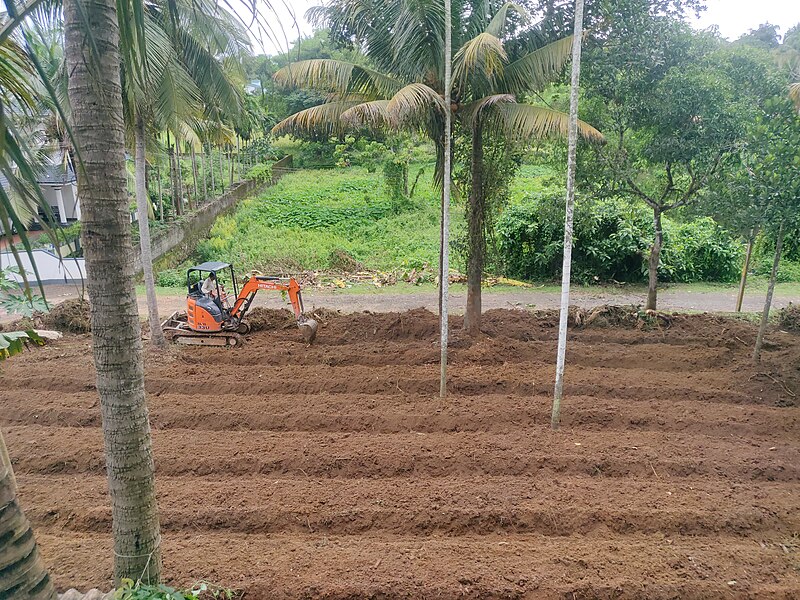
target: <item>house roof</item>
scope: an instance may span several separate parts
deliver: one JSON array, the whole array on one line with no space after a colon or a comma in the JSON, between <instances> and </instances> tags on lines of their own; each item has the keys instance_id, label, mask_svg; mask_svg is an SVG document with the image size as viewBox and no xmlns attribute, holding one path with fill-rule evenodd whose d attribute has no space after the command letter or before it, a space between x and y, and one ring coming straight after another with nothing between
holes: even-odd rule
<instances>
[{"instance_id":1,"label":"house roof","mask_svg":"<svg viewBox=\"0 0 800 600\"><path fill-rule=\"evenodd\" d=\"M53 164L44 166L37 178L38 184L66 184L76 182L76 177L71 165L66 165L62 164Z\"/></svg>"}]
</instances>

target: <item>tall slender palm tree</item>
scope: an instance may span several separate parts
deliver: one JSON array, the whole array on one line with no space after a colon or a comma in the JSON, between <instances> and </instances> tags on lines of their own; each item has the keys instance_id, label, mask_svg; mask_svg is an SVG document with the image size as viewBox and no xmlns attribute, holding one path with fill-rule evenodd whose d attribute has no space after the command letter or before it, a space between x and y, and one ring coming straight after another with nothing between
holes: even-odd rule
<instances>
[{"instance_id":1,"label":"tall slender palm tree","mask_svg":"<svg viewBox=\"0 0 800 600\"><path fill-rule=\"evenodd\" d=\"M468 222L469 236L467 326L472 333L480 330L481 284L485 252L486 192L483 177L486 158L482 152L488 135L504 135L519 140L567 134L569 115L549 108L518 102L524 94L540 90L560 74L571 50L571 37L544 44L534 30L518 25L524 13L512 2L490 5L464 0L454 12L454 42L460 46L453 60L453 95L450 107L444 106L442 52L443 15L437 5L412 0L359 2L352 0L339 0L311 12L316 19L330 27L335 38L355 39L375 68L330 59L301 61L279 69L274 78L281 85L310 87L328 93L328 102L294 114L273 127L274 134L320 132L333 135L352 125L403 128L424 132L434 143L437 150L437 181L441 182L444 146L444 114L449 109L472 136ZM601 140L601 133L583 122L578 125L583 136Z\"/></svg>"},{"instance_id":2,"label":"tall slender palm tree","mask_svg":"<svg viewBox=\"0 0 800 600\"><path fill-rule=\"evenodd\" d=\"M169 4L152 3L145 5L143 52L136 42L136 28L120 22L123 65L123 95L126 124L133 133L137 211L140 235L141 261L145 282L152 344L163 348L165 341L160 325L153 270L148 217L150 213L145 179L147 125L172 131L178 148L178 139L197 141L190 124L204 111L204 103L224 104L230 117L236 116L241 105L241 94L223 62L226 58L239 58L247 44L246 35L227 11L218 7L214 16L202 13L203 3L198 6L182 1ZM173 161L174 182L180 178L175 151L170 148L170 157ZM180 185L173 185L173 195L180 212L181 204Z\"/></svg>"},{"instance_id":3,"label":"tall slender palm tree","mask_svg":"<svg viewBox=\"0 0 800 600\"><path fill-rule=\"evenodd\" d=\"M151 582L159 581L161 566L159 523L154 486L154 469L148 415L145 399L141 338L134 282L134 267L125 170L125 130L120 72L119 16L115 0L64 0L66 66L69 74L68 94L71 108L72 133L81 155L78 181L82 207L82 238L87 270L87 288L90 301L94 359L106 450L106 463L112 507L112 528L114 536L114 580L132 576Z\"/></svg>"}]
</instances>

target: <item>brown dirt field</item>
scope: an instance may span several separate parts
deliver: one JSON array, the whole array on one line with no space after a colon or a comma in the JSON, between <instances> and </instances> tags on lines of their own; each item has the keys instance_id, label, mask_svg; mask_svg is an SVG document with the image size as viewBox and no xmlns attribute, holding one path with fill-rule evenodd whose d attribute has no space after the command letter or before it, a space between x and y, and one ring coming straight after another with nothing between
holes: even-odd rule
<instances>
[{"instance_id":1,"label":"brown dirt field","mask_svg":"<svg viewBox=\"0 0 800 600\"><path fill-rule=\"evenodd\" d=\"M501 310L488 311L482 337L473 341L459 333L460 318L455 317L448 400L438 400L437 318L421 309L402 313L318 314L322 322L316 344L308 348L279 311L257 313L262 331L250 335L243 349L171 348L163 357L148 353L146 381L151 414L164 547L165 572L172 583L185 586L201 579L244 590L247 598L361 599L418 598L561 598L565 599L800 598L800 336L773 330L763 362L757 369L749 360L756 329L748 323L706 315L674 316L671 328L592 327L570 331L562 430L551 432L549 418L557 330L554 314ZM15 466L23 504L34 526L58 587L110 587L111 523L89 336L71 336L6 363L0 373L0 419Z\"/></svg>"}]
</instances>

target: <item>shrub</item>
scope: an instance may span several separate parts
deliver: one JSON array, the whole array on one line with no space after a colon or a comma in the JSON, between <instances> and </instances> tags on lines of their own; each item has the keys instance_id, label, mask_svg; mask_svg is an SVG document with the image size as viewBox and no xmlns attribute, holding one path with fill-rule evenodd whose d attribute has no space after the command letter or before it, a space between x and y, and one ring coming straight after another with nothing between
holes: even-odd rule
<instances>
[{"instance_id":1,"label":"shrub","mask_svg":"<svg viewBox=\"0 0 800 600\"><path fill-rule=\"evenodd\" d=\"M573 275L577 281L586 282L601 280L639 281L642 277L643 256L650 244L647 234L647 216L645 211L632 208L621 202L607 200L594 202L584 201L577 203L574 220ZM507 276L521 279L540 280L557 278L561 271L563 252L564 201L560 195L542 194L523 204L514 205L502 213L497 222L496 228L499 254Z\"/></svg>"},{"instance_id":2,"label":"shrub","mask_svg":"<svg viewBox=\"0 0 800 600\"><path fill-rule=\"evenodd\" d=\"M705 281L733 281L738 278L742 259L742 245L736 241L709 216L684 223L676 223L668 220L664 220L664 243L659 270L659 278L665 281L682 282Z\"/></svg>"},{"instance_id":3,"label":"shrub","mask_svg":"<svg viewBox=\"0 0 800 600\"><path fill-rule=\"evenodd\" d=\"M246 175L246 179L254 180L258 182L265 183L272 180L272 163L260 163L249 170Z\"/></svg>"},{"instance_id":4,"label":"shrub","mask_svg":"<svg viewBox=\"0 0 800 600\"><path fill-rule=\"evenodd\" d=\"M161 271L157 273L156 280L156 285L160 287L179 288L184 288L187 282L186 275L186 269L176 268Z\"/></svg>"},{"instance_id":5,"label":"shrub","mask_svg":"<svg viewBox=\"0 0 800 600\"><path fill-rule=\"evenodd\" d=\"M576 203L574 221L573 278L582 283L614 280L630 282L645 281L647 274L647 259L653 236L652 218L648 209L619 200L584 200ZM501 215L497 223L498 249L505 274L510 277L533 280L555 279L560 275L563 255L564 200L561 194L536 194L522 204L512 206ZM666 281L680 282L703 281L729 281L737 278L742 247L709 217L678 224L664 217L664 244L661 257L660 278Z\"/></svg>"}]
</instances>

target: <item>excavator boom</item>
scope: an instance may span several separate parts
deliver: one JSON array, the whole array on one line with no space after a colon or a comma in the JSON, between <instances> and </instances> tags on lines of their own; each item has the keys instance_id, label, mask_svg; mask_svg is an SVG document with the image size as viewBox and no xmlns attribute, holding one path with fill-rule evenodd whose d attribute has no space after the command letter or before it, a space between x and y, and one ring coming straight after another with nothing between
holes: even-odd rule
<instances>
[{"instance_id":1,"label":"excavator boom","mask_svg":"<svg viewBox=\"0 0 800 600\"><path fill-rule=\"evenodd\" d=\"M258 290L267 290L287 292L299 327L307 343L312 343L316 336L318 325L316 321L305 316L300 284L293 278L284 278L259 275L254 274L245 283L231 311L231 316L243 320Z\"/></svg>"}]
</instances>

